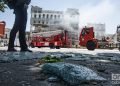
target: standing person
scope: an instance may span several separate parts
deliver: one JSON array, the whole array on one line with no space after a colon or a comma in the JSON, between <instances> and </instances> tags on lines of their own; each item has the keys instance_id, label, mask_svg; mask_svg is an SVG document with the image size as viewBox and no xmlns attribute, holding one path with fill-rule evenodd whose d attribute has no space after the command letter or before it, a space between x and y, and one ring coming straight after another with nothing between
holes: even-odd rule
<instances>
[{"instance_id":1,"label":"standing person","mask_svg":"<svg viewBox=\"0 0 120 86\"><path fill-rule=\"evenodd\" d=\"M27 10L29 3L30 5L31 0L8 0L8 6L10 6L10 8L14 10L15 17L15 21L12 29L10 33L10 35L8 47L8 51L14 51L12 52L17 51L14 47L14 43L17 31L18 33L19 31L19 39L21 51L25 52L24 51L32 52L32 51L28 49L28 47L26 43L26 37L25 36L26 32L25 34L26 29L27 19ZM10 5L9 3L10 1ZM12 6L11 4L12 2Z\"/></svg>"}]
</instances>

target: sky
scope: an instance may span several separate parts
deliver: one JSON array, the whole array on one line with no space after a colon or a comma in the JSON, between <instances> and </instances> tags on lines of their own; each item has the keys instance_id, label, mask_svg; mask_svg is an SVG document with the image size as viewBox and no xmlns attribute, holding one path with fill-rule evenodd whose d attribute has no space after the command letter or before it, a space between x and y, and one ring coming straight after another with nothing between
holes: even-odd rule
<instances>
[{"instance_id":1,"label":"sky","mask_svg":"<svg viewBox=\"0 0 120 86\"><path fill-rule=\"evenodd\" d=\"M31 30L30 29L30 15L31 17L30 11L31 5L36 6L42 7L44 11L45 10L49 10L64 11L68 8L74 8L79 9L80 14L79 23L80 21L79 26L82 27L86 25L88 24L86 23L101 23L106 25L106 33L109 34L114 34L116 32L116 28L120 23L120 0L31 0L31 4L29 6L28 12L28 16L27 31ZM2 20L6 21L6 27L8 28L12 28L12 27L14 23L14 16L13 11L8 8L9 9L6 9L4 13L0 12L0 21Z\"/></svg>"}]
</instances>

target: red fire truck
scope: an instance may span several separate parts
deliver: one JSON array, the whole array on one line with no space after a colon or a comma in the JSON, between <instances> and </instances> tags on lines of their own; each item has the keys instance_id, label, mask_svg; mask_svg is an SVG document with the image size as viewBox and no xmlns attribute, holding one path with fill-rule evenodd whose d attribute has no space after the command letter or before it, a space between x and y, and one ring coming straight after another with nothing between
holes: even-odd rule
<instances>
[{"instance_id":1,"label":"red fire truck","mask_svg":"<svg viewBox=\"0 0 120 86\"><path fill-rule=\"evenodd\" d=\"M3 37L5 32L5 22L4 21L0 21L0 37Z\"/></svg>"},{"instance_id":2,"label":"red fire truck","mask_svg":"<svg viewBox=\"0 0 120 86\"><path fill-rule=\"evenodd\" d=\"M97 43L97 39L94 38L94 31L93 27L86 27L84 28L83 28L80 34L79 39L79 45L82 46L86 47L88 50L95 50L93 49L97 48L98 44Z\"/></svg>"},{"instance_id":3,"label":"red fire truck","mask_svg":"<svg viewBox=\"0 0 120 86\"><path fill-rule=\"evenodd\" d=\"M102 48L106 49L107 48L112 49L113 47L112 46L113 44L109 41L109 37L103 37L103 39L101 40L96 39L94 35L94 28L92 27L86 27L84 28L83 28L80 34L79 39L79 45L85 47L89 50L93 50L97 48Z\"/></svg>"},{"instance_id":4,"label":"red fire truck","mask_svg":"<svg viewBox=\"0 0 120 86\"><path fill-rule=\"evenodd\" d=\"M57 30L55 31L42 32L38 33L33 33L31 39L33 40L30 42L30 46L33 48L36 47L40 48L41 47L48 47L53 48L60 49L60 47L70 47L71 45L71 43L69 39L68 40L69 36L68 38L68 32L65 30Z\"/></svg>"},{"instance_id":5,"label":"red fire truck","mask_svg":"<svg viewBox=\"0 0 120 86\"><path fill-rule=\"evenodd\" d=\"M59 49L61 47L72 47L72 40L69 39L72 39L68 37L71 37L67 35L69 35L67 31L63 30L55 30L57 31L42 32L38 33L34 33L32 36L32 41L30 42L30 46L33 47L47 47ZM80 34L79 39L79 45L85 47L89 50L93 50L97 48L102 48L106 49L107 48L111 49L115 47L110 47L114 45L112 44L111 44L108 37L105 37L101 40L96 39L94 35L94 28L92 27L86 27L84 28L83 28Z\"/></svg>"},{"instance_id":6,"label":"red fire truck","mask_svg":"<svg viewBox=\"0 0 120 86\"><path fill-rule=\"evenodd\" d=\"M0 21L0 46L4 46L4 44L1 38L3 38L5 33L5 22L4 21Z\"/></svg>"}]
</instances>

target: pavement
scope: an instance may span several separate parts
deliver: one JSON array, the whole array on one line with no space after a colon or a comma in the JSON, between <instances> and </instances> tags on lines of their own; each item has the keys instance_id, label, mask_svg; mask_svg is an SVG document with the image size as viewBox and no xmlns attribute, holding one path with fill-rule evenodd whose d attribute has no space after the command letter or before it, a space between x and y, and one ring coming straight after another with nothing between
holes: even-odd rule
<instances>
[{"instance_id":1,"label":"pavement","mask_svg":"<svg viewBox=\"0 0 120 86\"><path fill-rule=\"evenodd\" d=\"M118 81L112 81L112 74L120 74L120 53L117 49L111 50L96 49L95 51L89 51L86 49L65 48L58 49L40 48L29 48L34 51L32 52L34 53L24 52L6 52L7 48L8 47L0 47L0 86L70 86L70 84L61 79L58 82L56 79L56 82L49 82L48 79L55 75L45 74L41 71L40 65L36 65L38 61L38 60L47 55L56 56L64 60L65 63L69 63L79 65L77 66L81 65L89 68L93 70L99 75L102 77L107 79L107 81L105 82L94 81L81 83L80 84L79 86L119 86L120 84L120 82ZM17 48L15 48L19 51L21 49Z\"/></svg>"}]
</instances>

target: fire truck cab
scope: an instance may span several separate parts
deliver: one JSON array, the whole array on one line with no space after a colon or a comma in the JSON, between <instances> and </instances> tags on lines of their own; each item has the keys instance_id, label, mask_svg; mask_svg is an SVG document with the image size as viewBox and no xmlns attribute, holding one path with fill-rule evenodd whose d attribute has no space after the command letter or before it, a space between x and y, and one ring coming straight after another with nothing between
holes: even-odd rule
<instances>
[{"instance_id":1,"label":"fire truck cab","mask_svg":"<svg viewBox=\"0 0 120 86\"><path fill-rule=\"evenodd\" d=\"M82 30L79 37L79 45L82 46L86 47L88 50L95 50L93 49L97 48L97 39L94 38L94 32L93 27L87 27L85 26Z\"/></svg>"}]
</instances>

